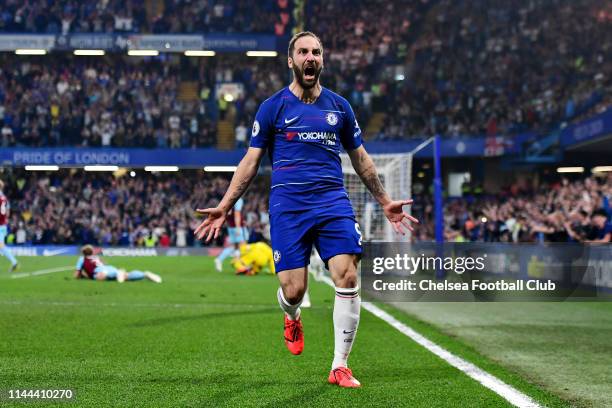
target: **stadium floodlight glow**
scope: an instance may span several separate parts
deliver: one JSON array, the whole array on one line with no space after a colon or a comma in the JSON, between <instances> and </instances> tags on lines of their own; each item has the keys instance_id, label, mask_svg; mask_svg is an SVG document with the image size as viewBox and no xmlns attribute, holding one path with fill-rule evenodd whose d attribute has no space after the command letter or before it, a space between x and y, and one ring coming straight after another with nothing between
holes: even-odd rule
<instances>
[{"instance_id":1,"label":"stadium floodlight glow","mask_svg":"<svg viewBox=\"0 0 612 408\"><path fill-rule=\"evenodd\" d=\"M203 171L210 172L235 172L237 168L237 166L205 166Z\"/></svg>"},{"instance_id":2,"label":"stadium floodlight glow","mask_svg":"<svg viewBox=\"0 0 612 408\"><path fill-rule=\"evenodd\" d=\"M105 51L100 49L77 49L72 53L77 56L103 56L105 55Z\"/></svg>"},{"instance_id":3,"label":"stadium floodlight glow","mask_svg":"<svg viewBox=\"0 0 612 408\"><path fill-rule=\"evenodd\" d=\"M592 173L611 172L612 172L612 166L597 166L591 169Z\"/></svg>"},{"instance_id":4,"label":"stadium floodlight glow","mask_svg":"<svg viewBox=\"0 0 612 408\"><path fill-rule=\"evenodd\" d=\"M26 165L25 168L26 171L57 171L59 170L59 166L55 165Z\"/></svg>"},{"instance_id":5,"label":"stadium floodlight glow","mask_svg":"<svg viewBox=\"0 0 612 408\"><path fill-rule=\"evenodd\" d=\"M144 169L145 171L154 172L174 172L179 171L179 167L177 166L145 166Z\"/></svg>"},{"instance_id":6,"label":"stadium floodlight glow","mask_svg":"<svg viewBox=\"0 0 612 408\"><path fill-rule=\"evenodd\" d=\"M584 167L580 167L579 166L575 167L561 167L557 168L557 173L583 173L584 171Z\"/></svg>"},{"instance_id":7,"label":"stadium floodlight glow","mask_svg":"<svg viewBox=\"0 0 612 408\"><path fill-rule=\"evenodd\" d=\"M16 55L45 55L47 54L47 50L43 49L16 49L15 52Z\"/></svg>"},{"instance_id":8,"label":"stadium floodlight glow","mask_svg":"<svg viewBox=\"0 0 612 408\"><path fill-rule=\"evenodd\" d=\"M245 56L254 57L275 57L279 54L275 51L247 51Z\"/></svg>"},{"instance_id":9,"label":"stadium floodlight glow","mask_svg":"<svg viewBox=\"0 0 612 408\"><path fill-rule=\"evenodd\" d=\"M129 56L157 56L159 55L159 51L155 50L129 50L128 53Z\"/></svg>"},{"instance_id":10,"label":"stadium floodlight glow","mask_svg":"<svg viewBox=\"0 0 612 408\"><path fill-rule=\"evenodd\" d=\"M216 52L211 50L188 50L184 52L185 57L186 56L195 57L212 57L216 55Z\"/></svg>"},{"instance_id":11,"label":"stadium floodlight glow","mask_svg":"<svg viewBox=\"0 0 612 408\"><path fill-rule=\"evenodd\" d=\"M398 81L403 81L405 78L406 77L402 74L398 74L400 75L396 75L395 79Z\"/></svg>"},{"instance_id":12,"label":"stadium floodlight glow","mask_svg":"<svg viewBox=\"0 0 612 408\"><path fill-rule=\"evenodd\" d=\"M115 165L87 165L83 167L85 171L116 171L120 168L119 167Z\"/></svg>"}]
</instances>

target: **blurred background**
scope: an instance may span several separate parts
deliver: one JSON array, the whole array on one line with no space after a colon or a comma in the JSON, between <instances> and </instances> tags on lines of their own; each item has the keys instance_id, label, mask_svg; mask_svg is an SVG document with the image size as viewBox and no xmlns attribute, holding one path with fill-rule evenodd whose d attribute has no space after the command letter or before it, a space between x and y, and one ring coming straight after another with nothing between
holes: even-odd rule
<instances>
[{"instance_id":1,"label":"blurred background","mask_svg":"<svg viewBox=\"0 0 612 408\"><path fill-rule=\"evenodd\" d=\"M213 206L221 199L235 166L248 146L254 114L262 101L291 81L285 48L292 33L307 28L323 40L325 65L321 83L350 100L364 133L366 148L373 154L409 152L429 137L439 135L445 241L567 242L597 239L605 225L593 215L598 211L611 215L612 176L611 41L612 5L598 1L535 0L530 2L421 0L397 1L259 1L256 8L242 0L52 1L0 1L0 164L12 210L7 241L10 245L94 244L105 246L193 246L194 208ZM418 241L434 240L433 161L431 147L414 155L410 168L410 192L416 201L412 213L424 221L411 239ZM265 166L246 196L245 218L254 240L266 235L269 167ZM83 169L87 165L115 166L94 173ZM167 167L145 171L145 167L154 165Z\"/></svg>"}]
</instances>

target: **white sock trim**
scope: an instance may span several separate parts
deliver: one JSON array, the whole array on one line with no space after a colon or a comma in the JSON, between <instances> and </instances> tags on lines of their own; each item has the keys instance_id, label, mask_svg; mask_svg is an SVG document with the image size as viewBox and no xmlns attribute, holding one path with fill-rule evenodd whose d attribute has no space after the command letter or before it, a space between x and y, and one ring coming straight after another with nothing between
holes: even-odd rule
<instances>
[{"instance_id":1,"label":"white sock trim","mask_svg":"<svg viewBox=\"0 0 612 408\"><path fill-rule=\"evenodd\" d=\"M300 300L297 304L293 305L288 302L285 297L283 291L281 287L278 288L277 295L278 300L281 308L287 315L291 320L295 320L299 318L300 314L300 308L299 308L301 304L303 299Z\"/></svg>"},{"instance_id":2,"label":"white sock trim","mask_svg":"<svg viewBox=\"0 0 612 408\"><path fill-rule=\"evenodd\" d=\"M359 291L359 287L357 286L353 288L345 288L335 287L335 291L339 293L355 293Z\"/></svg>"}]
</instances>

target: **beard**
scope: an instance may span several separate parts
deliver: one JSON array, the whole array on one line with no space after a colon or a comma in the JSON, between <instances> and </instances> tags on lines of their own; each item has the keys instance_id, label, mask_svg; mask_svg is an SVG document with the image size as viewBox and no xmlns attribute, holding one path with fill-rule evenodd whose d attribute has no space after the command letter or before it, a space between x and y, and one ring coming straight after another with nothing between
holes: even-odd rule
<instances>
[{"instance_id":1,"label":"beard","mask_svg":"<svg viewBox=\"0 0 612 408\"><path fill-rule=\"evenodd\" d=\"M304 70L299 67L295 64L293 64L292 70L295 78L300 86L304 89L309 89L314 87L318 83L321 72L322 72L323 66L318 67L314 66L313 70L313 74L314 78L307 81L304 77Z\"/></svg>"}]
</instances>

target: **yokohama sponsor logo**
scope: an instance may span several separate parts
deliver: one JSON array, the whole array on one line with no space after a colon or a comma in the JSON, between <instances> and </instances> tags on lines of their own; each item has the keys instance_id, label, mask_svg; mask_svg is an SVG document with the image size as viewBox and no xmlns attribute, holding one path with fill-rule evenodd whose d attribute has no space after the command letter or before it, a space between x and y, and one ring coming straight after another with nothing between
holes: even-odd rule
<instances>
[{"instance_id":1,"label":"yokohama sponsor logo","mask_svg":"<svg viewBox=\"0 0 612 408\"><path fill-rule=\"evenodd\" d=\"M335 144L336 138L336 133L332 132L312 131L314 132L286 132L287 140L290 141L297 137L301 141L321 141L326 144Z\"/></svg>"},{"instance_id":2,"label":"yokohama sponsor logo","mask_svg":"<svg viewBox=\"0 0 612 408\"><path fill-rule=\"evenodd\" d=\"M299 140L334 140L337 138L336 137L335 133L331 132L300 132L296 135L301 139Z\"/></svg>"}]
</instances>

